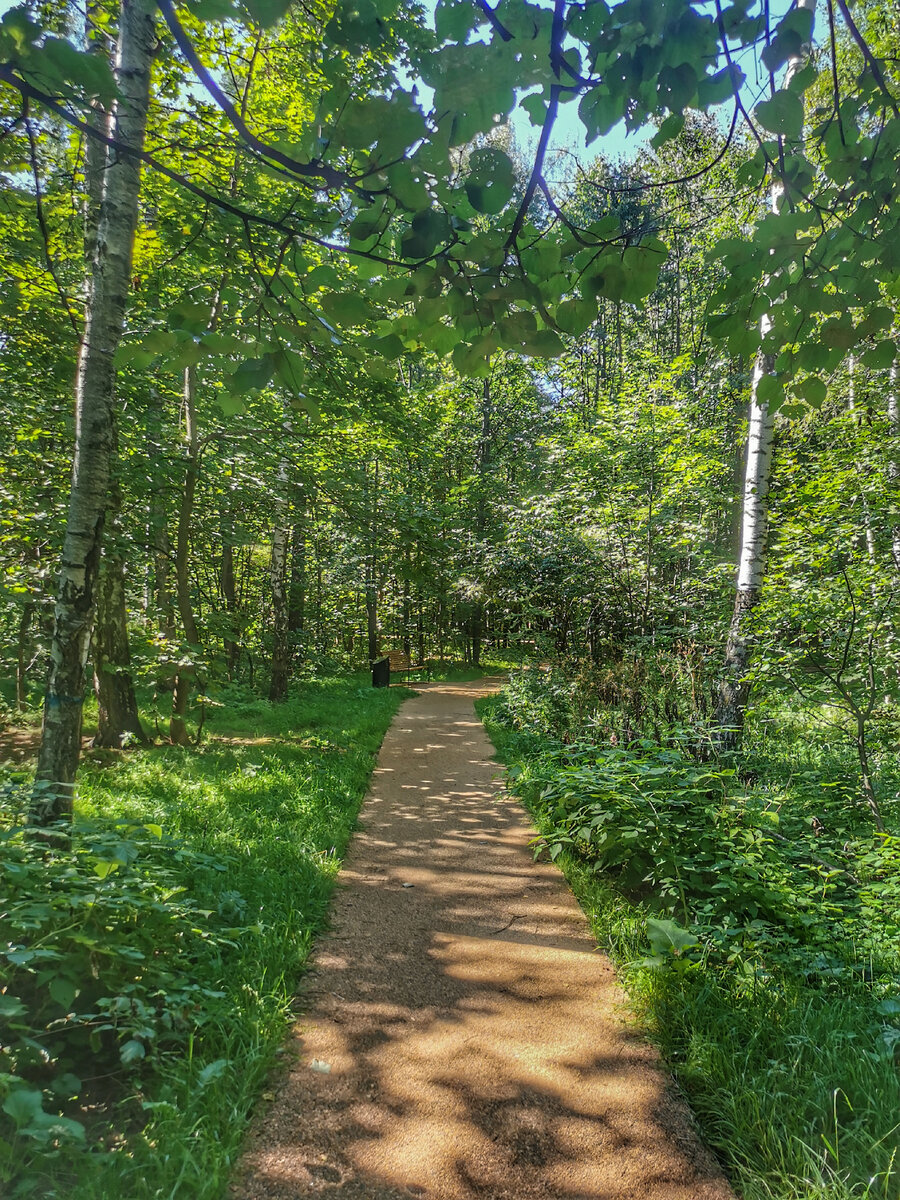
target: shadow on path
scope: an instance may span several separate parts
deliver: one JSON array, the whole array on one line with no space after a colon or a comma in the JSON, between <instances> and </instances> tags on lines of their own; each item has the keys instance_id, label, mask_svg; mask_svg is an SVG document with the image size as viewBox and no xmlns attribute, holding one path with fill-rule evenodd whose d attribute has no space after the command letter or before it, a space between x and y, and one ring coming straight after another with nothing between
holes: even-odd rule
<instances>
[{"instance_id":1,"label":"shadow on path","mask_svg":"<svg viewBox=\"0 0 900 1200\"><path fill-rule=\"evenodd\" d=\"M471 703L488 689L481 683L428 685L401 709L384 743L334 905L332 931L321 944L301 1000L308 1013L295 1030L293 1062L276 1084L277 1098L257 1117L232 1194L242 1200L285 1200L320 1195L348 1200L663 1200L730 1200L732 1194L649 1048L626 1027L610 962L596 950L584 918L555 866L533 863L525 814L500 788L490 746Z\"/></svg>"}]
</instances>

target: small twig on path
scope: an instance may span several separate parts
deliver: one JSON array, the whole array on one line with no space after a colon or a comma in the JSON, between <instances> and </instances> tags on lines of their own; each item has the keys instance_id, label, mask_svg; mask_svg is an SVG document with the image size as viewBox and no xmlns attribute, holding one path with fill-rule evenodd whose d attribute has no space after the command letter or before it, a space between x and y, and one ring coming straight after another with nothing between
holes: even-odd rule
<instances>
[{"instance_id":1,"label":"small twig on path","mask_svg":"<svg viewBox=\"0 0 900 1200\"><path fill-rule=\"evenodd\" d=\"M508 929L512 924L516 920L524 917L527 914L514 914L505 925L494 931L492 931L491 936L493 936Z\"/></svg>"}]
</instances>

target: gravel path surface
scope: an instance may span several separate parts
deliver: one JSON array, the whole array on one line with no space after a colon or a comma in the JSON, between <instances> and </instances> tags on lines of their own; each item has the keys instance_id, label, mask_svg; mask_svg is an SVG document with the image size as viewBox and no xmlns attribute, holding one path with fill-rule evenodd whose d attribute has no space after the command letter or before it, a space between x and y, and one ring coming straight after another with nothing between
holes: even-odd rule
<instances>
[{"instance_id":1,"label":"gravel path surface","mask_svg":"<svg viewBox=\"0 0 900 1200\"><path fill-rule=\"evenodd\" d=\"M241 1200L294 1200L309 1196L370 1200L734 1200L712 1157L696 1137L686 1108L657 1064L655 1052L628 1028L610 961L595 949L586 921L555 866L533 863L528 843L533 834L521 806L501 791L493 750L473 710L473 700L493 687L486 682L421 685L421 694L405 703L385 739L334 903L331 933L322 940L304 988L302 1017L287 1048L286 1066L261 1104L231 1194Z\"/></svg>"}]
</instances>

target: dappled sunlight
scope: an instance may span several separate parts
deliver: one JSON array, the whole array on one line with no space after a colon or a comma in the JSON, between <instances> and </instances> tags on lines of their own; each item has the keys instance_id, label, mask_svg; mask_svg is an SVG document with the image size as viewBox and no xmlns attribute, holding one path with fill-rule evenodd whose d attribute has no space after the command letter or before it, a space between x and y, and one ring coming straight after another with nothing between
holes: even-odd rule
<instances>
[{"instance_id":1,"label":"dappled sunlight","mask_svg":"<svg viewBox=\"0 0 900 1200\"><path fill-rule=\"evenodd\" d=\"M312 1014L298 1026L295 1063L280 1082L278 1098L256 1127L237 1194L244 1200L295 1198L327 1185L330 1196L371 1200L416 1196L445 1200L589 1200L724 1200L731 1195L712 1160L697 1144L684 1109L671 1093L649 1047L627 1027L610 963L598 951L556 868L533 860L527 843L533 835L518 804L500 792L488 741L470 713L471 688L439 686L409 704L387 737L341 882L331 934L322 946L302 997ZM416 773L422 761L430 763L427 780Z\"/></svg>"}]
</instances>

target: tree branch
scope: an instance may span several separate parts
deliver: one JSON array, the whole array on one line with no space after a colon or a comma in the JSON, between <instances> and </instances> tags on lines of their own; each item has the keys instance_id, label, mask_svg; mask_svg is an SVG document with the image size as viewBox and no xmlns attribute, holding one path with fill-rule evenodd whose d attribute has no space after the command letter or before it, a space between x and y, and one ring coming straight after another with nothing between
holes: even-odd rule
<instances>
[{"instance_id":1,"label":"tree branch","mask_svg":"<svg viewBox=\"0 0 900 1200\"><path fill-rule=\"evenodd\" d=\"M389 266L395 266L410 270L432 260L433 256L410 263L392 258L388 258L328 241L279 220L251 212L202 187L162 163L151 153L125 145L113 137L98 130L66 109L57 99L41 91L17 76L7 64L0 64L0 80L7 83L23 96L37 101L67 124L122 154L146 163L163 176L209 204L235 217L242 222L248 221L279 232L288 233L302 240L343 255L360 257Z\"/></svg>"},{"instance_id":2,"label":"tree branch","mask_svg":"<svg viewBox=\"0 0 900 1200\"><path fill-rule=\"evenodd\" d=\"M850 32L879 87L885 96L895 116L900 117L900 112L896 100L888 87L879 63L869 47L852 17L846 0L837 0L838 6Z\"/></svg>"},{"instance_id":3,"label":"tree branch","mask_svg":"<svg viewBox=\"0 0 900 1200\"><path fill-rule=\"evenodd\" d=\"M187 34L177 18L171 0L156 0L164 19L183 55L210 95L247 146L260 157L279 164L293 175L312 182L312 186L351 191L358 194L366 194L351 177L318 159L304 163L263 142L250 130L242 116L202 62Z\"/></svg>"},{"instance_id":4,"label":"tree branch","mask_svg":"<svg viewBox=\"0 0 900 1200\"><path fill-rule=\"evenodd\" d=\"M81 331L79 323L71 309L68 296L60 281L50 249L50 237L45 214L37 158L37 148L31 121L26 116L25 125L29 146L32 175L34 184L36 213L43 243L45 260L63 308L76 337L80 337Z\"/></svg>"},{"instance_id":5,"label":"tree branch","mask_svg":"<svg viewBox=\"0 0 900 1200\"><path fill-rule=\"evenodd\" d=\"M485 15L490 25L503 41L507 42L513 39L513 34L501 23L497 17L494 9L492 9L486 0L476 0L477 5Z\"/></svg>"}]
</instances>

